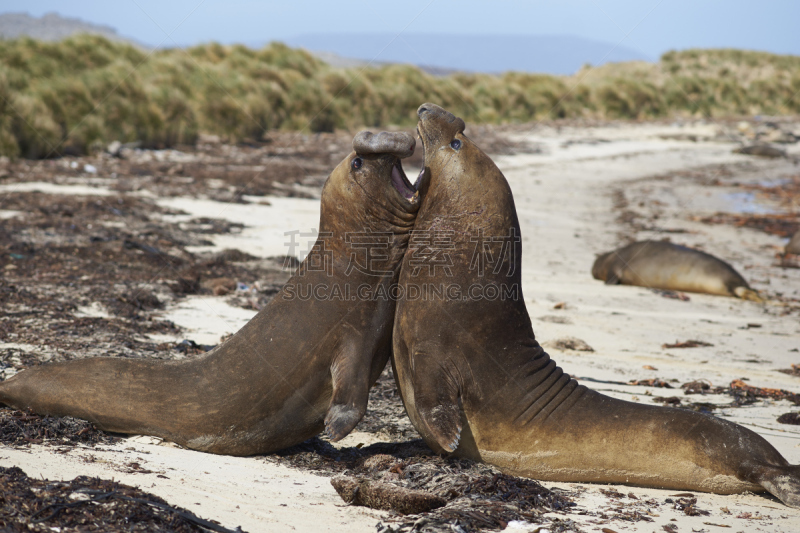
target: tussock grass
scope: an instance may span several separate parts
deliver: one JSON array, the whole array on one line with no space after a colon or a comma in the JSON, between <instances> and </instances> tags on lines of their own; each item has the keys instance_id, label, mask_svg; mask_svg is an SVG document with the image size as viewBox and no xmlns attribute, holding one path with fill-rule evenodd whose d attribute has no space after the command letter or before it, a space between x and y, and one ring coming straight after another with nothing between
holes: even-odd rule
<instances>
[{"instance_id":1,"label":"tussock grass","mask_svg":"<svg viewBox=\"0 0 800 533\"><path fill-rule=\"evenodd\" d=\"M214 43L187 48L148 52L98 36L79 35L54 43L26 39L0 41L0 155L36 158L85 153L100 149L111 141L138 142L148 148L194 143L200 133L216 134L231 142L260 138L271 129L317 132L368 127L413 126L417 106L426 101L437 102L474 123L506 123L563 118L644 119L663 117L707 117L800 113L800 57L736 50L690 50L666 53L657 64L634 62L585 67L571 77L509 72L501 75L457 74L442 78L433 77L410 65L392 65L362 69L335 69L302 50L275 43L258 50Z\"/></svg>"}]
</instances>

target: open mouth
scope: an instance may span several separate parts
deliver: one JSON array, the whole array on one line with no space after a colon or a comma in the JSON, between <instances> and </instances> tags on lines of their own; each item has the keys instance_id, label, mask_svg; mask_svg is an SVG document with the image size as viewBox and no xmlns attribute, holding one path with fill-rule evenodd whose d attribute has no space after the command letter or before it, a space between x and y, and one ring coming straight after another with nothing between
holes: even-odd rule
<instances>
[{"instance_id":1,"label":"open mouth","mask_svg":"<svg viewBox=\"0 0 800 533\"><path fill-rule=\"evenodd\" d=\"M415 186L410 183L405 174L402 168L401 161L397 159L392 169L391 175L392 177L392 184L397 191L407 200L412 201L418 195Z\"/></svg>"},{"instance_id":2,"label":"open mouth","mask_svg":"<svg viewBox=\"0 0 800 533\"><path fill-rule=\"evenodd\" d=\"M425 173L425 145L418 125L417 130L416 128L417 137L420 141L420 148L422 151L422 167L413 186L414 188L418 190L422 181L423 177Z\"/></svg>"}]
</instances>

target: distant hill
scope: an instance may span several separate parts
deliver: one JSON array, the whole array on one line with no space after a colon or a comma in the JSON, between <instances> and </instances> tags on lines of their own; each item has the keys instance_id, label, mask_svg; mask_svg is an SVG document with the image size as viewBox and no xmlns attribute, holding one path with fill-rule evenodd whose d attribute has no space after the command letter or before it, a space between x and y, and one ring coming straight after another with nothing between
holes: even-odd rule
<instances>
[{"instance_id":1,"label":"distant hill","mask_svg":"<svg viewBox=\"0 0 800 533\"><path fill-rule=\"evenodd\" d=\"M288 45L307 49L317 57L335 67L350 67L379 66L394 63L414 64L433 76L444 76L460 71L466 72L499 73L509 71L572 75L586 64L597 66L612 62L656 60L630 48L609 43L565 35L536 36L516 35L457 35L435 34L402 34L396 37L392 34L320 34L303 35L281 40ZM111 27L50 13L38 18L25 13L7 13L0 15L0 39L12 39L25 36L44 41L57 41L76 34L84 33L101 35L113 41L130 43L140 48L149 49L146 45L120 35ZM244 43L256 49L266 46L266 42Z\"/></svg>"},{"instance_id":2,"label":"distant hill","mask_svg":"<svg viewBox=\"0 0 800 533\"><path fill-rule=\"evenodd\" d=\"M533 36L527 35L457 35L435 34L402 34L396 37L391 34L308 34L282 40L288 44L316 52L322 51L346 58L352 58L381 63L408 63L422 66L469 72L498 73L509 71L570 75L586 64L597 66L607 63L639 60L650 61L656 60L633 49L611 43L566 35Z\"/></svg>"},{"instance_id":3,"label":"distant hill","mask_svg":"<svg viewBox=\"0 0 800 533\"><path fill-rule=\"evenodd\" d=\"M371 61L341 56L335 53L326 51L308 50L312 55L331 66L337 68L354 68L377 67L383 66L392 63L381 61ZM457 70L425 65L417 65L422 71L434 76L441 77L450 75L459 71ZM254 45L253 48L262 48L258 45Z\"/></svg>"},{"instance_id":4,"label":"distant hill","mask_svg":"<svg viewBox=\"0 0 800 533\"><path fill-rule=\"evenodd\" d=\"M119 35L115 29L109 26L90 23L76 18L63 17L56 13L47 13L40 18L34 17L26 13L8 13L0 15L0 38L7 39L12 39L25 36L44 41L57 41L76 34L84 33L101 35L113 41L130 43L143 48L146 46L133 40Z\"/></svg>"}]
</instances>

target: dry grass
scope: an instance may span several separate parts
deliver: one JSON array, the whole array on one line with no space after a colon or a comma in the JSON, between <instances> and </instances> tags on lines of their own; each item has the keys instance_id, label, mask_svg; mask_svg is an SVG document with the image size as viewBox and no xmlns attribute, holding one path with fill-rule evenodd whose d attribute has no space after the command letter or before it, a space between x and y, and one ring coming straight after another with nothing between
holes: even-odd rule
<instances>
[{"instance_id":1,"label":"dry grass","mask_svg":"<svg viewBox=\"0 0 800 533\"><path fill-rule=\"evenodd\" d=\"M159 50L149 54L130 45L111 42L99 36L80 35L53 44L26 39L0 41L0 155L36 158L88 153L114 141L139 142L147 148L194 143L199 133L214 134L233 142L248 139L258 140L269 130L318 132L366 127L409 126L415 122L414 110L420 103L434 100L473 123L509 123L558 118L641 119L675 116L719 117L758 114L797 114L800 110L800 57L736 50L692 50L665 53L657 64L634 62L584 68L570 77L508 72L502 75L462 74L435 78L408 64L365 69L334 69L301 50L275 42L259 50L213 43L186 49Z\"/></svg>"}]
</instances>

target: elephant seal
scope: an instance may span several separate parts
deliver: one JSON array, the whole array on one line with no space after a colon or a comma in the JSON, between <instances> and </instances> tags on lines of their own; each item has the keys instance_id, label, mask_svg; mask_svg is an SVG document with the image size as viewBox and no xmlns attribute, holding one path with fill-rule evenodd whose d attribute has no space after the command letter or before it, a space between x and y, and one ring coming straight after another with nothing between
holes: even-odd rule
<instances>
[{"instance_id":1,"label":"elephant seal","mask_svg":"<svg viewBox=\"0 0 800 533\"><path fill-rule=\"evenodd\" d=\"M753 290L739 273L729 264L707 253L683 246L663 241L648 241L636 242L616 250L599 255L592 266L592 274L595 279L602 280L609 285L622 284L669 290L732 296L755 301L763 301L757 292Z\"/></svg>"},{"instance_id":2,"label":"elephant seal","mask_svg":"<svg viewBox=\"0 0 800 533\"><path fill-rule=\"evenodd\" d=\"M791 254L800 255L800 230L798 230L793 236L787 244L785 248L785 254Z\"/></svg>"},{"instance_id":3,"label":"elephant seal","mask_svg":"<svg viewBox=\"0 0 800 533\"><path fill-rule=\"evenodd\" d=\"M738 147L731 152L746 155L750 155L768 158L783 158L787 157L787 152L784 150L768 144L754 144Z\"/></svg>"},{"instance_id":4,"label":"elephant seal","mask_svg":"<svg viewBox=\"0 0 800 533\"><path fill-rule=\"evenodd\" d=\"M319 235L313 250L274 299L230 339L201 358L174 362L109 358L94 358L36 366L0 383L0 403L45 414L86 418L105 431L159 436L192 449L219 454L246 455L271 452L303 441L324 430L335 441L349 433L365 413L370 388L390 357L394 301L373 295L385 293L395 282L419 204L418 195L403 173L399 159L412 155L416 142L409 133L361 133L354 138L354 150L332 172L322 189ZM368 251L364 241L378 244Z\"/></svg>"},{"instance_id":5,"label":"elephant seal","mask_svg":"<svg viewBox=\"0 0 800 533\"><path fill-rule=\"evenodd\" d=\"M536 341L521 290L521 241L513 197L505 178L490 159L463 134L464 122L436 105L426 104L419 108L419 132L424 152L424 175L420 188L423 198L414 230L422 237L412 235L399 278L406 297L399 299L395 317L392 363L407 413L427 443L435 450L490 463L511 474L554 481L622 483L654 487L727 493L767 489L788 505L800 506L800 466L791 466L764 438L743 427L702 413L616 400L582 386L561 370ZM443 285L445 290L421 295L420 287ZM547 252L536 250L528 256L535 260Z\"/></svg>"}]
</instances>

